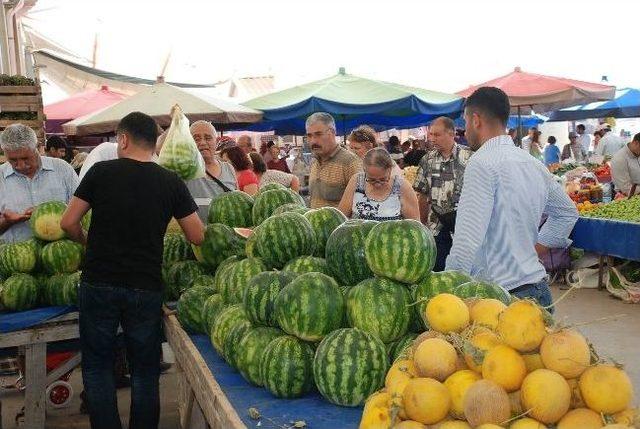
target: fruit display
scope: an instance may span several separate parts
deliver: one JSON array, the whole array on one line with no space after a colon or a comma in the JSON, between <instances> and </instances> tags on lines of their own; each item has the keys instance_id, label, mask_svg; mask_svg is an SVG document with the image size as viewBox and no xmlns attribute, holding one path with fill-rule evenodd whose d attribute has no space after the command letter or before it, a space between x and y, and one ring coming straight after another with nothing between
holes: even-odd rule
<instances>
[{"instance_id":1,"label":"fruit display","mask_svg":"<svg viewBox=\"0 0 640 429\"><path fill-rule=\"evenodd\" d=\"M304 214L305 218L309 221L314 231L316 239L316 246L314 255L324 257L325 255L325 249L327 241L332 232L339 226L346 221L345 215L337 209L332 207L325 207L309 211Z\"/></svg>"},{"instance_id":2,"label":"fruit display","mask_svg":"<svg viewBox=\"0 0 640 429\"><path fill-rule=\"evenodd\" d=\"M272 190L262 191L256 196L252 211L253 226L260 225L265 220L272 215L277 208L286 204L296 203L303 206L304 202L301 203L300 196L294 192L287 189L274 189Z\"/></svg>"},{"instance_id":3,"label":"fruit display","mask_svg":"<svg viewBox=\"0 0 640 429\"><path fill-rule=\"evenodd\" d=\"M250 227L253 225L252 216L252 211L254 203L254 198L247 194L241 191L232 191L223 194L213 199L209 206L208 219L208 223L220 223L232 227Z\"/></svg>"},{"instance_id":4,"label":"fruit display","mask_svg":"<svg viewBox=\"0 0 640 429\"><path fill-rule=\"evenodd\" d=\"M606 219L623 221L628 222L640 223L640 196L636 196L628 199L618 199L610 203L597 207L582 214L585 217Z\"/></svg>"}]
</instances>

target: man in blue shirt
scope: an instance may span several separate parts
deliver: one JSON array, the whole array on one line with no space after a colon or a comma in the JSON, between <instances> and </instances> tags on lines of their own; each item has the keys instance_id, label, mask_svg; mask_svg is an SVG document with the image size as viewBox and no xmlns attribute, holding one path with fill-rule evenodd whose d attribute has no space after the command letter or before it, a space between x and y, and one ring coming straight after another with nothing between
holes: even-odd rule
<instances>
[{"instance_id":1,"label":"man in blue shirt","mask_svg":"<svg viewBox=\"0 0 640 429\"><path fill-rule=\"evenodd\" d=\"M549 136L547 140L548 145L544 148L544 161L546 166L560 162L560 157L561 153L559 148L556 145L556 138L553 136Z\"/></svg>"},{"instance_id":2,"label":"man in blue shirt","mask_svg":"<svg viewBox=\"0 0 640 429\"><path fill-rule=\"evenodd\" d=\"M545 166L526 152L516 147L505 131L510 109L508 97L501 89L490 87L482 87L475 91L465 102L464 118L467 125L467 139L474 154L467 163L456 222L453 246L446 265L447 270L460 270L478 278L494 282L518 297L531 297L544 306L551 306L551 296L546 277L546 271L538 259L551 248L563 248L569 246L571 242L568 237L578 217L576 208L559 184L553 178ZM548 216L546 223L539 229L543 213Z\"/></svg>"}]
</instances>

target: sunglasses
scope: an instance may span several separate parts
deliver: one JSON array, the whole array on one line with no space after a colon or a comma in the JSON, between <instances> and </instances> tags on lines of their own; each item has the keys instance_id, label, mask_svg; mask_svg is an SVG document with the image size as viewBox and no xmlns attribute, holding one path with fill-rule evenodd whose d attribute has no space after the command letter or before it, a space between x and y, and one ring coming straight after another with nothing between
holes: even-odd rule
<instances>
[{"instance_id":1,"label":"sunglasses","mask_svg":"<svg viewBox=\"0 0 640 429\"><path fill-rule=\"evenodd\" d=\"M367 183L374 184L383 184L387 183L390 179L389 177L376 179L374 178L370 178L365 176L365 180Z\"/></svg>"}]
</instances>

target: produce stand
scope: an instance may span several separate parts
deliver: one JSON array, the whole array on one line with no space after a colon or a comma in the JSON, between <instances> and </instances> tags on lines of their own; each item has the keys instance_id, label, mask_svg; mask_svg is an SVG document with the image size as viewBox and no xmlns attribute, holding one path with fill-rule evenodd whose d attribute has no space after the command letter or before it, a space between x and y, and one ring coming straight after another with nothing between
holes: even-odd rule
<instances>
[{"instance_id":1,"label":"produce stand","mask_svg":"<svg viewBox=\"0 0 640 429\"><path fill-rule=\"evenodd\" d=\"M7 126L18 123L25 125L33 129L37 136L39 143L44 143L45 137L45 117L43 111L43 104L40 84L37 80L34 85L16 86L18 85L0 86L0 110L2 114L0 118L0 131L4 130ZM10 119L5 117L13 115L16 117L28 117L31 119Z\"/></svg>"},{"instance_id":2,"label":"produce stand","mask_svg":"<svg viewBox=\"0 0 640 429\"><path fill-rule=\"evenodd\" d=\"M315 429L357 428L363 411L361 407L349 408L332 405L315 392L299 399L289 400L276 398L264 388L252 386L247 382L217 354L206 335L191 335L186 333L174 315L166 310L164 321L166 337L175 354L178 373L178 405L181 424L181 428L222 428L229 429L252 428L283 428L294 427L295 422L305 421L307 427ZM255 408L261 415L260 419L252 419L249 415L249 408Z\"/></svg>"}]
</instances>

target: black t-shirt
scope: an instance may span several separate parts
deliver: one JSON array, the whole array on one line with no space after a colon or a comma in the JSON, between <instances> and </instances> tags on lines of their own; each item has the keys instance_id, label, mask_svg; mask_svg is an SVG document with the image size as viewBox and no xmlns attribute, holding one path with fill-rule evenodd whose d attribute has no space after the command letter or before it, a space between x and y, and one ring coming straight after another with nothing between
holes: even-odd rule
<instances>
[{"instance_id":1,"label":"black t-shirt","mask_svg":"<svg viewBox=\"0 0 640 429\"><path fill-rule=\"evenodd\" d=\"M419 149L415 150L411 149L404 157L404 166L418 166L420 162L420 161L424 156L427 152L424 150Z\"/></svg>"},{"instance_id":2,"label":"black t-shirt","mask_svg":"<svg viewBox=\"0 0 640 429\"><path fill-rule=\"evenodd\" d=\"M92 211L86 254L82 266L82 280L91 283L105 283L133 289L162 290L161 268L163 248L163 237L171 217L181 219L195 212L197 207L184 182L174 173L152 162L143 162L123 158L97 163L88 171L76 191L75 196L89 203Z\"/></svg>"}]
</instances>

